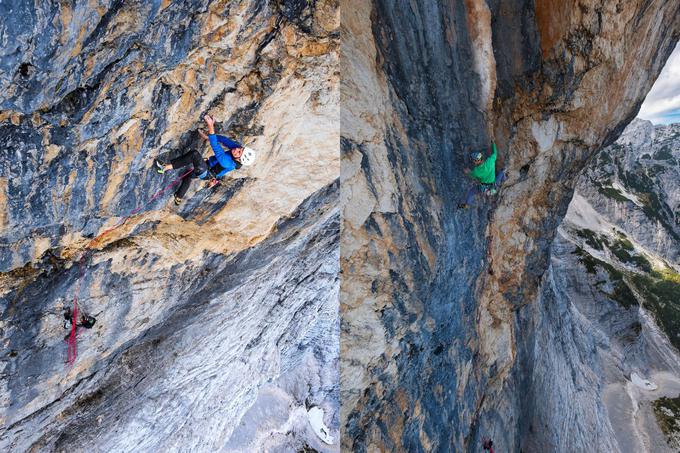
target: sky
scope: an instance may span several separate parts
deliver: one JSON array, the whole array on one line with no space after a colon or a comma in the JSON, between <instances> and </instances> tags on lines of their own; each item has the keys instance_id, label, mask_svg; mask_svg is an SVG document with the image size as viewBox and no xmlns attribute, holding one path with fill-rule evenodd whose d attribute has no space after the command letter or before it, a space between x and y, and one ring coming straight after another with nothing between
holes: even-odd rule
<instances>
[{"instance_id":1,"label":"sky","mask_svg":"<svg viewBox=\"0 0 680 453\"><path fill-rule=\"evenodd\" d=\"M666 124L676 122L680 122L680 43L678 43L641 107L638 117L652 121L655 124Z\"/></svg>"}]
</instances>

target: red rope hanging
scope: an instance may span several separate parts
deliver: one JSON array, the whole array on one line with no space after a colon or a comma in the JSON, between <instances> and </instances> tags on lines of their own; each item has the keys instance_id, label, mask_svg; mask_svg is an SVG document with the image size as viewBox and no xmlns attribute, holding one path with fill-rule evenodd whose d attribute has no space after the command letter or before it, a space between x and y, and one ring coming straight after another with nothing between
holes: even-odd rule
<instances>
[{"instance_id":1,"label":"red rope hanging","mask_svg":"<svg viewBox=\"0 0 680 453\"><path fill-rule=\"evenodd\" d=\"M71 323L71 330L67 340L67 362L68 366L72 366L75 362L77 355L77 325L79 313L78 308L78 296L84 275L84 261L91 247L108 234L125 224L128 219L140 212L143 208L147 206L177 184L184 178L190 174L193 170L192 168L161 189L148 200L121 219L113 226L107 229L94 238L86 245L85 250L78 262L79 272L79 276L75 291Z\"/></svg>"}]
</instances>

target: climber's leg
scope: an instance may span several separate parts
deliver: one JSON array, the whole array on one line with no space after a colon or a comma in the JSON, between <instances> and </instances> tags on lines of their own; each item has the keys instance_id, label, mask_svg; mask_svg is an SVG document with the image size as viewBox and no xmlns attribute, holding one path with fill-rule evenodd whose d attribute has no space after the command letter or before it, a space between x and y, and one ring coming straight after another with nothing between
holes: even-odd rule
<instances>
[{"instance_id":1,"label":"climber's leg","mask_svg":"<svg viewBox=\"0 0 680 453\"><path fill-rule=\"evenodd\" d=\"M200 166L203 161L201 156L199 152L195 150L192 150L175 159L171 160L171 164L173 169L179 169L189 165L193 165L195 169Z\"/></svg>"},{"instance_id":2,"label":"climber's leg","mask_svg":"<svg viewBox=\"0 0 680 453\"><path fill-rule=\"evenodd\" d=\"M174 201L176 205L180 204L191 184L191 179L197 178L204 179L209 175L208 166L198 151L192 150L172 160L169 164L165 164L157 160L155 164L158 172L162 174L166 171L172 169L179 169L190 166L194 169L188 174L184 175L174 196Z\"/></svg>"},{"instance_id":3,"label":"climber's leg","mask_svg":"<svg viewBox=\"0 0 680 453\"><path fill-rule=\"evenodd\" d=\"M194 170L190 177L203 179L209 175L207 175L208 169L208 165L199 152L194 150L184 155L179 158L172 161L171 163L174 169L178 169L188 165L192 165Z\"/></svg>"},{"instance_id":4,"label":"climber's leg","mask_svg":"<svg viewBox=\"0 0 680 453\"><path fill-rule=\"evenodd\" d=\"M501 169L496 175L495 184L496 189L498 189L505 180L507 179L505 170Z\"/></svg>"},{"instance_id":5,"label":"climber's leg","mask_svg":"<svg viewBox=\"0 0 680 453\"><path fill-rule=\"evenodd\" d=\"M202 176L207 176L208 167L201 155L198 151L192 150L176 158L171 160L169 164L164 163L156 159L155 164L157 173L162 174L171 169L180 169L189 165L193 166L194 172L192 176L197 177Z\"/></svg>"},{"instance_id":6,"label":"climber's leg","mask_svg":"<svg viewBox=\"0 0 680 453\"><path fill-rule=\"evenodd\" d=\"M193 174L183 178L175 194L175 203L178 204L184 196L190 187Z\"/></svg>"},{"instance_id":7,"label":"climber's leg","mask_svg":"<svg viewBox=\"0 0 680 453\"><path fill-rule=\"evenodd\" d=\"M474 203L474 198L480 190L479 184L474 183L468 190L463 201L457 206L462 209L468 208L470 206Z\"/></svg>"},{"instance_id":8,"label":"climber's leg","mask_svg":"<svg viewBox=\"0 0 680 453\"><path fill-rule=\"evenodd\" d=\"M475 196L479 193L480 189L480 188L479 184L475 183L468 189L465 199L465 203L470 206L474 204L474 200Z\"/></svg>"}]
</instances>

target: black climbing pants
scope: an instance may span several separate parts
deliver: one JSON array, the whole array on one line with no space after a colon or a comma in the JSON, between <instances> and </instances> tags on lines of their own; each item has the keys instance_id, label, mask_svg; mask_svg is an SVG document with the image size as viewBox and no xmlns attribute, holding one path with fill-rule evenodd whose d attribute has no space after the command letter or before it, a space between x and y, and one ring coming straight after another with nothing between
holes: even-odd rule
<instances>
[{"instance_id":1,"label":"black climbing pants","mask_svg":"<svg viewBox=\"0 0 680 453\"><path fill-rule=\"evenodd\" d=\"M170 162L174 169L180 169L189 165L193 166L193 172L183 178L175 194L179 198L183 198L191 184L191 179L197 178L202 175L207 174L208 166L207 164L198 151L192 150L185 154L174 159Z\"/></svg>"}]
</instances>

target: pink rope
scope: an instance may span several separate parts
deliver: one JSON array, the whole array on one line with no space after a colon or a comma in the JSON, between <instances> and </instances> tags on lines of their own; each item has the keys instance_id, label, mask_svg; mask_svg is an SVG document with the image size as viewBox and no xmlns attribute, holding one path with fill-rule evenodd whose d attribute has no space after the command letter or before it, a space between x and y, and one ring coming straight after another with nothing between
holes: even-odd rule
<instances>
[{"instance_id":1,"label":"pink rope","mask_svg":"<svg viewBox=\"0 0 680 453\"><path fill-rule=\"evenodd\" d=\"M84 264L85 258L91 246L95 245L101 239L127 222L127 220L141 211L142 209L150 204L173 187L192 172L192 168L161 189L148 200L144 203L136 208L126 216L122 218L113 226L107 229L91 240L85 247L85 251L81 256L78 262L79 270L79 276L75 291L70 333L67 341L68 345L67 350L67 363L69 367L74 365L77 355L77 331L78 309L78 296L83 278L85 274L84 269Z\"/></svg>"}]
</instances>

